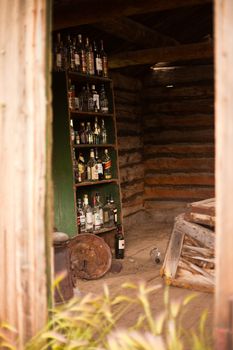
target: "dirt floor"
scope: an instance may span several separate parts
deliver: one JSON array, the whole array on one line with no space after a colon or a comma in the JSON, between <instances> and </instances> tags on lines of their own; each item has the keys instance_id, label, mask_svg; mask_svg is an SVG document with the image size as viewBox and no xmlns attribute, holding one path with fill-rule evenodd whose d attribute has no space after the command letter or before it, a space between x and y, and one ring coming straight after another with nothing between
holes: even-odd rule
<instances>
[{"instance_id":1,"label":"dirt floor","mask_svg":"<svg viewBox=\"0 0 233 350\"><path fill-rule=\"evenodd\" d=\"M80 292L85 294L89 292L100 293L103 289L103 285L106 284L112 293L116 294L121 292L121 285L126 282L138 283L141 281L145 282L149 286L159 285L162 287L152 293L151 304L152 309L155 315L159 314L164 308L164 283L160 276L159 271L162 264L156 264L150 257L151 248L158 247L161 252L163 260L173 225L169 224L153 223L149 220L141 224L126 226L125 235L126 241L125 260L116 260L122 262L122 270L117 273L109 272L101 279L89 281L83 280L78 280L78 288ZM212 330L213 308L213 294L195 292L175 287L170 287L170 300L181 300L191 294L195 294L196 298L189 303L187 310L183 317L183 325L185 329L196 328L201 314L204 309L208 309L207 332L211 338ZM129 312L122 322L122 326L127 327L132 325L141 312L139 306Z\"/></svg>"}]
</instances>

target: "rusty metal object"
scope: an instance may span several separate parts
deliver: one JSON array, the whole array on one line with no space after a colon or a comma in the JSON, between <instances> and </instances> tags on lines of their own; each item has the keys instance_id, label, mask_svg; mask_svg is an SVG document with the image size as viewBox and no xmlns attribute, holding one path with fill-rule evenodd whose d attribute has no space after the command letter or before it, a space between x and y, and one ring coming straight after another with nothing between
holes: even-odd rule
<instances>
[{"instance_id":1,"label":"rusty metal object","mask_svg":"<svg viewBox=\"0 0 233 350\"><path fill-rule=\"evenodd\" d=\"M105 243L103 239L93 234L79 234L69 242L70 257L71 265L71 271L72 279L75 286L77 278L87 279L89 280L93 279L97 279L101 277L110 269L112 260L112 255L109 246Z\"/></svg>"},{"instance_id":2,"label":"rusty metal object","mask_svg":"<svg viewBox=\"0 0 233 350\"><path fill-rule=\"evenodd\" d=\"M56 232L53 237L54 253L54 259L55 279L60 277L62 275L64 276L59 285L55 287L54 295L55 303L61 303L68 300L73 297L73 288L71 274L69 252L67 244L69 242L69 238L66 234L62 233Z\"/></svg>"}]
</instances>

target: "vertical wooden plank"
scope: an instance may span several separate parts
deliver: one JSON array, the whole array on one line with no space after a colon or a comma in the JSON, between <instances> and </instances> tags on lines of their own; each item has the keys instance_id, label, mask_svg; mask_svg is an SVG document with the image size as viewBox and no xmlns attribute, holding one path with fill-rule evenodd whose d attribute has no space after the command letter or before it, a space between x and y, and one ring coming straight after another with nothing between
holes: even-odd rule
<instances>
[{"instance_id":1,"label":"vertical wooden plank","mask_svg":"<svg viewBox=\"0 0 233 350\"><path fill-rule=\"evenodd\" d=\"M2 0L0 15L0 74L1 78L0 91L0 194L1 201L0 226L0 274L1 278L0 289L0 319L8 322L17 328L19 332L19 344L17 349L23 349L23 343L40 329L46 320L47 315L46 260L45 252L46 242L46 235L52 225L45 222L45 212L51 205L50 194L45 202L47 182L49 188L50 174L46 174L46 161L50 162L49 145L46 152L46 133L48 93L46 87L46 12L49 1L43 0L26 0L22 1L14 0Z\"/></svg>"},{"instance_id":2,"label":"vertical wooden plank","mask_svg":"<svg viewBox=\"0 0 233 350\"><path fill-rule=\"evenodd\" d=\"M216 123L216 282L215 305L215 331L216 349L232 349L232 345L230 345L228 340L229 314L229 300L233 293L233 280L232 276L233 256L233 230L232 207L233 185L233 164L232 160L233 140L233 71L232 67L233 63L233 4L232 0L215 0L215 59L216 67L215 71L216 87L216 100L215 104L216 110L216 115L215 119Z\"/></svg>"}]
</instances>

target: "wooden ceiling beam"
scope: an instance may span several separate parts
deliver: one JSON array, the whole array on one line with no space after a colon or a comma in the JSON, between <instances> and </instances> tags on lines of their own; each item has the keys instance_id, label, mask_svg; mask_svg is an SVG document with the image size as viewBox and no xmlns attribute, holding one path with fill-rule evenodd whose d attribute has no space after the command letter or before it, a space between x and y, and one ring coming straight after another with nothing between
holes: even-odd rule
<instances>
[{"instance_id":1,"label":"wooden ceiling beam","mask_svg":"<svg viewBox=\"0 0 233 350\"><path fill-rule=\"evenodd\" d=\"M120 17L118 18L109 20L109 21L99 23L95 25L95 27L104 31L114 36L121 38L125 40L136 44L144 48L157 47L167 46L171 46L179 44L176 40L168 36L160 34L160 33L149 28L145 26L140 23L126 17Z\"/></svg>"},{"instance_id":2,"label":"wooden ceiling beam","mask_svg":"<svg viewBox=\"0 0 233 350\"><path fill-rule=\"evenodd\" d=\"M212 3L212 0L168 0L164 1L160 0L116 0L112 1L108 0L102 0L98 1L94 0L78 0L71 2L69 1L64 5L59 6L55 4L54 9L53 30L58 30L69 27L87 24L95 23L117 17L122 16L128 16L152 12L169 10L181 7L186 7L198 5L203 5L208 3Z\"/></svg>"},{"instance_id":3,"label":"wooden ceiling beam","mask_svg":"<svg viewBox=\"0 0 233 350\"><path fill-rule=\"evenodd\" d=\"M181 45L169 47L164 47L124 52L109 57L109 68L113 69L126 67L130 66L151 64L152 65L158 62L166 62L183 61L197 59L205 59L213 57L213 45L207 41L203 43L198 43Z\"/></svg>"}]
</instances>

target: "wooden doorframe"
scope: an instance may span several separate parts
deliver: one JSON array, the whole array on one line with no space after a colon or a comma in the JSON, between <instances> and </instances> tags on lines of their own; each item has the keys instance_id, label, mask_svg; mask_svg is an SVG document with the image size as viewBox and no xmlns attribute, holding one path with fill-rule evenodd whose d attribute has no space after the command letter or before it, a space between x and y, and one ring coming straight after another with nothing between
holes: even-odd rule
<instances>
[{"instance_id":1,"label":"wooden doorframe","mask_svg":"<svg viewBox=\"0 0 233 350\"><path fill-rule=\"evenodd\" d=\"M216 279L215 302L215 319L214 326L215 348L219 350L233 349L232 338L232 320L230 314L230 309L232 313L233 281L233 210L232 206L233 190L233 0L215 0L214 16L215 38L215 112L216 164L216 252Z\"/></svg>"}]
</instances>

